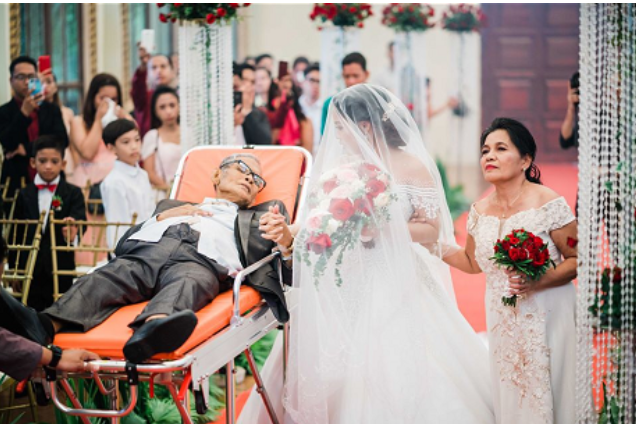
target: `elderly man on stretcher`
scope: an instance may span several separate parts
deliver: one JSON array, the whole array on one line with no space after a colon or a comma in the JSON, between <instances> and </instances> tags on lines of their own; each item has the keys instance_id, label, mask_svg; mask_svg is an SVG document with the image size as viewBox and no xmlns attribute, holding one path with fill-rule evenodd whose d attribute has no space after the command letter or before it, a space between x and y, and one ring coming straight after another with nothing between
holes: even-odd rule
<instances>
[{"instance_id":1,"label":"elderly man on stretcher","mask_svg":"<svg viewBox=\"0 0 636 424\"><path fill-rule=\"evenodd\" d=\"M216 198L208 198L196 205L170 200L161 201L151 219L133 227L122 237L115 250L116 258L92 273L80 278L64 296L41 314L25 307L0 289L0 325L44 345L48 344L58 331L87 331L101 323L122 306L149 301L143 311L128 325L135 331L122 350L126 360L139 364L156 354L175 351L189 338L197 323L196 312L212 301L219 293L231 288L233 277L246 266L267 256L275 249L280 249L283 261L282 274L284 283L291 284L291 253L293 238L283 218L288 215L282 202L272 201L249 208L259 191L265 187L258 158L250 154L238 153L225 158L213 173L212 182L215 186ZM286 322L289 317L275 262L271 263L248 276L247 283L259 292L280 322Z\"/></svg>"}]
</instances>

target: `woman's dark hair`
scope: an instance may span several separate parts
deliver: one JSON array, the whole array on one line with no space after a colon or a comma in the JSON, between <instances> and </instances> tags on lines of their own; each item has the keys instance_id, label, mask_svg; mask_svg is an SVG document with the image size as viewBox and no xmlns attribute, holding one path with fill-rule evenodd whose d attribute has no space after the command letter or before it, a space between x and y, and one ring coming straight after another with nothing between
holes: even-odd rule
<instances>
[{"instance_id":1,"label":"woman's dark hair","mask_svg":"<svg viewBox=\"0 0 636 424\"><path fill-rule=\"evenodd\" d=\"M120 118L108 124L104 129L102 135L103 140L106 145L110 144L115 145L117 139L123 135L131 131L135 130L139 131L136 123L127 119Z\"/></svg>"},{"instance_id":2,"label":"woman's dark hair","mask_svg":"<svg viewBox=\"0 0 636 424\"><path fill-rule=\"evenodd\" d=\"M166 94L170 94L174 96L179 103L179 97L175 89L168 86L158 86L155 90L152 96L151 103L151 129L155 129L159 128L163 124L156 112L156 105L158 100L160 96Z\"/></svg>"},{"instance_id":3,"label":"woman's dark hair","mask_svg":"<svg viewBox=\"0 0 636 424\"><path fill-rule=\"evenodd\" d=\"M527 155L531 157L532 162L530 167L525 171L526 179L532 183L542 184L540 179L541 175L540 171L534 162L536 157L536 151L537 149L535 141L529 130L520 122L510 118L500 117L494 119L487 129L482 134L480 140L480 145L482 148L488 136L496 130L505 130L522 157Z\"/></svg>"},{"instance_id":4,"label":"woman's dark hair","mask_svg":"<svg viewBox=\"0 0 636 424\"><path fill-rule=\"evenodd\" d=\"M384 120L380 117L371 117L371 106L377 106L379 111L384 109L376 96L381 97L388 104L392 103L390 97L384 92L368 85L356 85L342 92L334 97L333 102L335 107L343 116L347 116L351 121L356 123L363 122L379 122L387 144L392 147L401 147L406 145L404 140L398 129L392 121L397 118ZM400 115L400 109L395 109L392 113L403 122L407 122L406 117Z\"/></svg>"},{"instance_id":5,"label":"woman's dark hair","mask_svg":"<svg viewBox=\"0 0 636 424\"><path fill-rule=\"evenodd\" d=\"M122 92L121 87L116 77L112 75L104 73L95 75L92 79L84 102L83 113L83 119L87 130L90 130L94 122L96 113L95 98L101 88L109 86L115 87L117 91L117 95L118 99L117 104L121 107L122 97Z\"/></svg>"}]
</instances>

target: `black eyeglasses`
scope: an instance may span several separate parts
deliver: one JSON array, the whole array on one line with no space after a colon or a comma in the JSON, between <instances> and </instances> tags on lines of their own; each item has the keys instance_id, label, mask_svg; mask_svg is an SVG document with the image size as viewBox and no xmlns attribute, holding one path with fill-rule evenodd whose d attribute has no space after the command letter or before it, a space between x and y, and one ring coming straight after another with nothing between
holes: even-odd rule
<instances>
[{"instance_id":1,"label":"black eyeglasses","mask_svg":"<svg viewBox=\"0 0 636 424\"><path fill-rule=\"evenodd\" d=\"M242 173L246 175L251 175L255 185L256 185L260 192L264 189L266 185L266 181L259 175L253 172L252 170L246 163L239 159L235 160L229 161L220 166L221 169L229 165L236 163L238 166L238 170Z\"/></svg>"}]
</instances>

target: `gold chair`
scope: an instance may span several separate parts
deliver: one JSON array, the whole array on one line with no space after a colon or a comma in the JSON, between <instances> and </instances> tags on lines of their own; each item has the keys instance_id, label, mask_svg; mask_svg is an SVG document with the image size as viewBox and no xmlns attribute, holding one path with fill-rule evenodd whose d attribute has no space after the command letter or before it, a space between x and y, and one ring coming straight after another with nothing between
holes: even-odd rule
<instances>
[{"instance_id":1,"label":"gold chair","mask_svg":"<svg viewBox=\"0 0 636 424\"><path fill-rule=\"evenodd\" d=\"M53 281L54 281L53 292L54 300L59 299L59 277L64 276L70 276L75 279L84 275L94 268L110 254L115 250L109 248L106 240L107 228L115 228L115 239L121 237L129 227L135 225L137 217L135 212L131 218L131 222L82 221L74 221L70 222L63 219L50 219L50 225ZM59 269L57 252L75 252L76 265L75 270ZM77 230L77 236L73 239L67 237L63 240L57 240L57 235L55 231L55 226L74 226Z\"/></svg>"},{"instance_id":2,"label":"gold chair","mask_svg":"<svg viewBox=\"0 0 636 424\"><path fill-rule=\"evenodd\" d=\"M44 210L38 220L12 220L4 219L0 220L0 224L4 228L10 228L9 231L4 232L7 244L8 256L9 260L4 270L2 277L2 283L3 287L12 289L12 294L26 304L42 237L42 230L45 214ZM32 236L32 240L28 241L30 236Z\"/></svg>"},{"instance_id":3,"label":"gold chair","mask_svg":"<svg viewBox=\"0 0 636 424\"><path fill-rule=\"evenodd\" d=\"M103 202L101 198L97 199L90 198L90 195L92 184L91 180L87 180L86 185L82 188L82 192L84 196L86 212L87 215L96 216L96 215L100 216L103 215Z\"/></svg>"}]
</instances>

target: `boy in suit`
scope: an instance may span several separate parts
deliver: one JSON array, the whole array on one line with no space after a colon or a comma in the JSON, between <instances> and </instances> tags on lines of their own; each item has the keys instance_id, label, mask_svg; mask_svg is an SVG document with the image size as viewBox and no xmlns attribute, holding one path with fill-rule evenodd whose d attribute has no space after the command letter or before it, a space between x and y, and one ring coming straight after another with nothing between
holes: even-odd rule
<instances>
[{"instance_id":1,"label":"boy in suit","mask_svg":"<svg viewBox=\"0 0 636 424\"><path fill-rule=\"evenodd\" d=\"M15 219L39 219L41 211L46 211L45 221L42 230L42 238L27 303L36 310L42 310L49 306L53 303L53 286L51 240L49 218L72 220L86 220L84 196L79 188L66 182L60 174L66 165L64 158L64 146L55 136L40 136L33 144L34 157L30 159L31 166L37 171L33 182L29 183L20 193L16 202ZM58 270L75 270L75 258L73 252L57 252ZM65 241L69 237L72 241L77 234L77 228L72 226L64 227L56 226L56 239L60 243ZM72 284L73 278L69 276L59 276L59 289L60 293L66 292ZM35 228L27 236L27 243L33 240Z\"/></svg>"}]
</instances>

